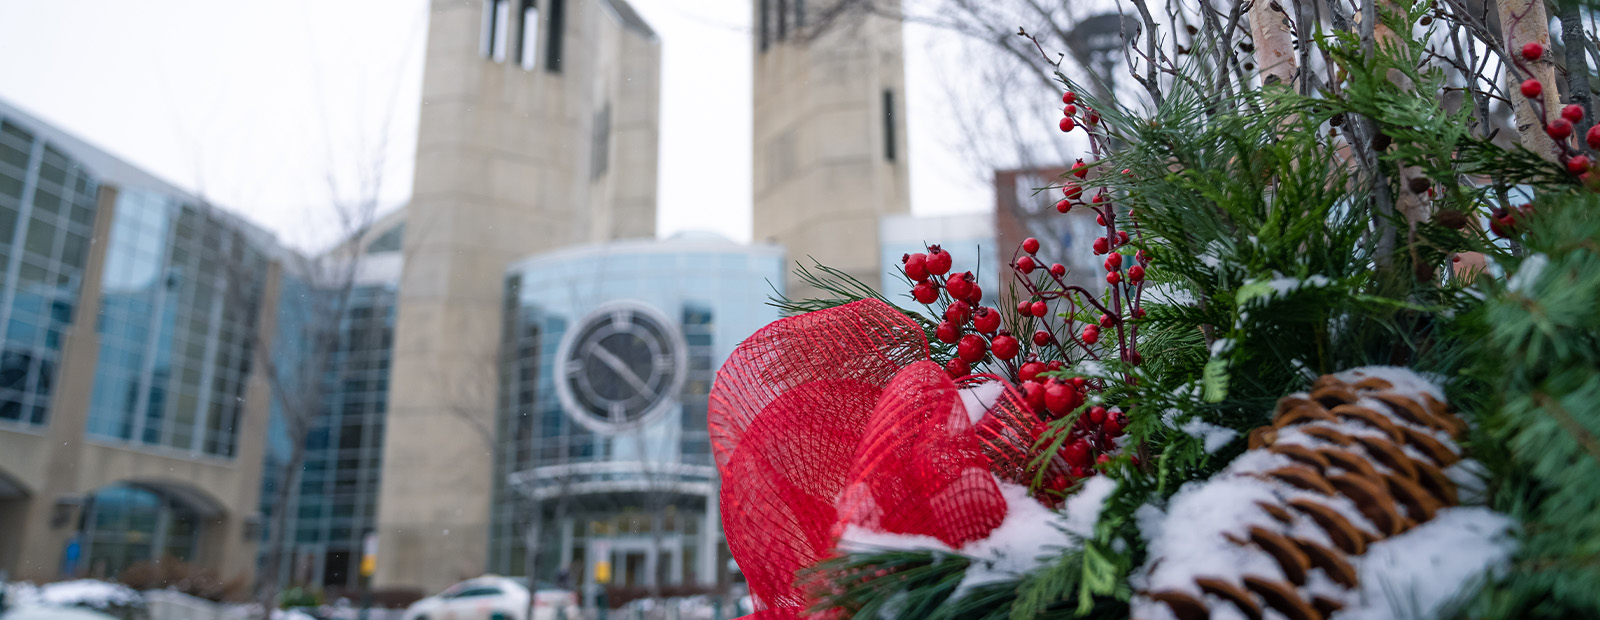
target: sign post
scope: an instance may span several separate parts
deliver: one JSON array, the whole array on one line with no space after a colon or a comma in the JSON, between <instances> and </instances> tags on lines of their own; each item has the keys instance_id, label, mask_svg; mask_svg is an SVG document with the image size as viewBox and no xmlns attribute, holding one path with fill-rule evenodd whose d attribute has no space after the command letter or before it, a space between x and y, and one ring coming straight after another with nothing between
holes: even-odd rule
<instances>
[{"instance_id":1,"label":"sign post","mask_svg":"<svg viewBox=\"0 0 1600 620\"><path fill-rule=\"evenodd\" d=\"M360 562L360 575L364 590L362 607L359 620L367 620L373 598L372 594L371 579L376 569L376 563L378 551L378 537L376 532L370 531L363 536L362 555Z\"/></svg>"}]
</instances>

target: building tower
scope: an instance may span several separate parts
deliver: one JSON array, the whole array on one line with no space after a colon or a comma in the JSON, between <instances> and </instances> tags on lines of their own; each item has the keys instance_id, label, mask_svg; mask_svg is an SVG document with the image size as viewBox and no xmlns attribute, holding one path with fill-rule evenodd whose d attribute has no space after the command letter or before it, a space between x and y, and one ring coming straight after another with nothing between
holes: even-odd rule
<instances>
[{"instance_id":1,"label":"building tower","mask_svg":"<svg viewBox=\"0 0 1600 620\"><path fill-rule=\"evenodd\" d=\"M881 287L878 227L882 215L909 213L902 34L900 21L859 10L834 10L838 0L755 0L753 207L754 241L784 244L790 260L810 264L808 257L847 272L873 287ZM787 291L792 298L803 298L814 292L799 285L791 273ZM891 11L899 9L897 1L886 3Z\"/></svg>"},{"instance_id":2,"label":"building tower","mask_svg":"<svg viewBox=\"0 0 1600 620\"><path fill-rule=\"evenodd\" d=\"M497 375L505 266L518 257L580 243L655 236L660 52L657 36L624 0L432 0L413 193L403 243L405 262L398 296L392 374L377 522L379 547L375 583L380 586L419 586L431 591L485 570L491 505Z\"/></svg>"}]
</instances>

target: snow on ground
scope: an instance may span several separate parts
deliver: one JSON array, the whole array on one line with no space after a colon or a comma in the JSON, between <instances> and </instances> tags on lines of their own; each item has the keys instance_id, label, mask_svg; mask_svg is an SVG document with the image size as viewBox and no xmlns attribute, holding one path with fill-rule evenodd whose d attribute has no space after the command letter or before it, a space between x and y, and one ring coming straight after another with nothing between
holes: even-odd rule
<instances>
[{"instance_id":1,"label":"snow on ground","mask_svg":"<svg viewBox=\"0 0 1600 620\"><path fill-rule=\"evenodd\" d=\"M1214 577L1239 585L1246 574L1283 581L1283 571L1270 554L1255 546L1234 544L1230 539L1247 540L1252 525L1332 547L1332 540L1310 518L1297 514L1287 528L1256 503L1280 504L1289 499L1310 498L1330 507L1358 528L1372 533L1378 530L1348 498L1319 495L1259 475L1294 462L1287 457L1257 449L1241 455L1211 480L1186 483L1163 507L1147 504L1134 515L1148 547L1148 562L1130 578L1136 591L1178 590L1206 600L1215 620L1245 617L1231 604L1202 593L1193 581L1198 577ZM1345 604L1331 620L1383 620L1430 616L1471 587L1485 574L1504 569L1514 549L1511 519L1482 507L1467 506L1440 510L1432 521L1369 546L1365 554L1349 558L1358 573L1359 589L1345 590L1318 569L1312 569L1302 590L1307 595L1323 595ZM1336 375L1349 383L1371 376L1390 381L1394 392L1419 399L1424 394L1443 401L1442 389L1407 368L1363 367ZM1479 496L1481 465L1464 459L1445 471L1459 485L1463 502ZM1167 605L1139 595L1133 601L1132 616L1152 620L1173 618ZM1279 430L1276 443L1323 447L1331 445L1292 427ZM1382 433L1357 423L1314 422L1350 435L1376 436ZM1408 424L1376 401L1364 399L1359 403L1385 415L1396 424ZM1447 435L1432 433L1454 451ZM1414 458L1421 455L1407 445L1403 449ZM1390 471L1380 464L1373 464L1380 473Z\"/></svg>"},{"instance_id":2,"label":"snow on ground","mask_svg":"<svg viewBox=\"0 0 1600 620\"><path fill-rule=\"evenodd\" d=\"M81 579L47 584L32 588L32 593L24 593L21 597L31 597L31 603L44 606L81 606L102 609L121 606L135 606L143 604L143 599L137 591L119 584L89 579ZM30 599L18 597L19 604Z\"/></svg>"}]
</instances>

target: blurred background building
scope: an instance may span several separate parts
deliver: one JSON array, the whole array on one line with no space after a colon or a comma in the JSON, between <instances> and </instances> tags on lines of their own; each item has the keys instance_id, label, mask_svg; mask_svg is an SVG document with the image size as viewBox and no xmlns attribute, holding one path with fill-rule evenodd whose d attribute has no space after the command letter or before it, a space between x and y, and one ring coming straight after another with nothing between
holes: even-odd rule
<instances>
[{"instance_id":1,"label":"blurred background building","mask_svg":"<svg viewBox=\"0 0 1600 620\"><path fill-rule=\"evenodd\" d=\"M273 260L279 251L269 235L0 101L0 323L6 333L0 365L0 555L0 571L43 580L63 574L111 574L135 564L169 557L248 577L256 560L258 493L270 396L253 362L254 346L273 331L278 276Z\"/></svg>"},{"instance_id":2,"label":"blurred background building","mask_svg":"<svg viewBox=\"0 0 1600 620\"><path fill-rule=\"evenodd\" d=\"M796 0L754 0L754 245L703 232L655 239L661 41L625 0L432 0L412 201L398 211L355 220L342 243L310 257L284 249L272 236L9 106L0 105L0 326L6 333L0 379L0 569L25 578L115 574L142 562L177 561L239 580L334 589L407 588L430 592L488 571L579 587L591 603L602 590L659 594L719 591L739 579L721 536L705 411L716 370L743 338L778 317L769 294L812 295L789 274L795 262L815 259L899 296L899 257L939 242L997 299L1017 227L991 215L910 216L901 23L875 14L848 15ZM1019 198L1029 178L1000 193Z\"/></svg>"}]
</instances>

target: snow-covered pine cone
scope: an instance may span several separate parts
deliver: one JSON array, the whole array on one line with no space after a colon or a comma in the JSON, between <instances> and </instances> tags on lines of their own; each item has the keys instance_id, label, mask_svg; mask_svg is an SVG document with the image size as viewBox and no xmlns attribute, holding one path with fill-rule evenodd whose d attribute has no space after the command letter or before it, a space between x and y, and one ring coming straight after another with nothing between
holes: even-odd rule
<instances>
[{"instance_id":1,"label":"snow-covered pine cone","mask_svg":"<svg viewBox=\"0 0 1600 620\"><path fill-rule=\"evenodd\" d=\"M1450 559L1447 573L1464 572L1468 579L1510 552L1504 534L1510 523L1503 517L1482 508L1459 508L1458 484L1447 472L1462 459L1455 441L1467 426L1449 410L1437 388L1409 371L1390 368L1363 368L1318 378L1310 392L1287 396L1277 403L1273 424L1250 432L1249 450L1213 479L1188 486L1173 498L1166 515L1152 508L1139 518L1150 539L1150 559L1134 580L1141 593L1132 613L1147 620L1171 616L1184 620L1240 617L1259 620L1275 612L1293 620L1323 620L1346 608L1366 608L1353 616L1382 617L1390 601L1380 600L1395 584L1362 582L1385 579L1392 570L1431 570L1424 563ZM1453 596L1453 583L1426 585L1442 592L1420 604ZM1365 557L1375 546L1389 541L1381 562ZM1418 530L1451 509L1448 523ZM1424 562L1423 566L1391 566L1403 562Z\"/></svg>"}]
</instances>

